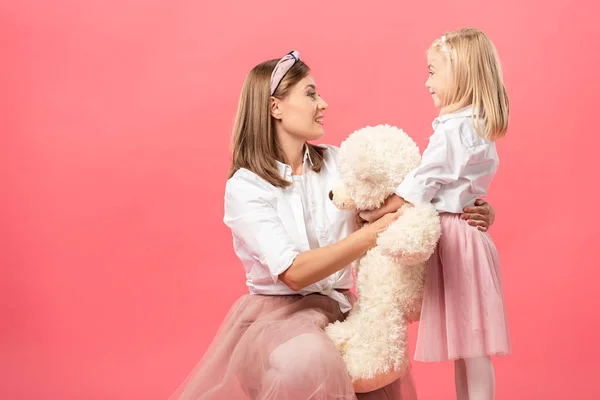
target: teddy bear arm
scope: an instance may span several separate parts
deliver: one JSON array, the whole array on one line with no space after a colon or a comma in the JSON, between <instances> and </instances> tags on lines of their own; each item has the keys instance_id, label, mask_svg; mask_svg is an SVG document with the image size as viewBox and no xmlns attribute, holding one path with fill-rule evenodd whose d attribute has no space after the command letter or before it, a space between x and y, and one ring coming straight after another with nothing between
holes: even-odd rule
<instances>
[{"instance_id":1,"label":"teddy bear arm","mask_svg":"<svg viewBox=\"0 0 600 400\"><path fill-rule=\"evenodd\" d=\"M403 215L378 237L378 244L381 248L383 253L399 259L403 264L412 265L424 262L431 256L436 246L441 233L441 228L438 214L433 206L429 204L412 206L410 205L403 206Z\"/></svg>"}]
</instances>

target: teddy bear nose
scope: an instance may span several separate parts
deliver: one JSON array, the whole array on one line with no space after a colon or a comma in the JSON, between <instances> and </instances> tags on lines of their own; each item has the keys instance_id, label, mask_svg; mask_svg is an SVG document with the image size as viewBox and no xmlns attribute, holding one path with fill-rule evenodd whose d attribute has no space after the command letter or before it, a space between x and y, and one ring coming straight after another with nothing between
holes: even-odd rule
<instances>
[{"instance_id":1,"label":"teddy bear nose","mask_svg":"<svg viewBox=\"0 0 600 400\"><path fill-rule=\"evenodd\" d=\"M331 190L329 193L329 199L332 200L333 200L333 193Z\"/></svg>"}]
</instances>

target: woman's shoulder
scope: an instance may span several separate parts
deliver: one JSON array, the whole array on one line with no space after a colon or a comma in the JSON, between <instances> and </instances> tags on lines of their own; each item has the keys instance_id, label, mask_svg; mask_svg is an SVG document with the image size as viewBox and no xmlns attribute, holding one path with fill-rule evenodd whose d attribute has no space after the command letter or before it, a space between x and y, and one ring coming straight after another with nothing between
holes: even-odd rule
<instances>
[{"instance_id":1,"label":"woman's shoulder","mask_svg":"<svg viewBox=\"0 0 600 400\"><path fill-rule=\"evenodd\" d=\"M243 197L247 199L251 198L262 197L273 192L274 188L275 187L255 173L245 168L240 168L227 180L225 188L225 196L227 197L233 195L237 197Z\"/></svg>"}]
</instances>

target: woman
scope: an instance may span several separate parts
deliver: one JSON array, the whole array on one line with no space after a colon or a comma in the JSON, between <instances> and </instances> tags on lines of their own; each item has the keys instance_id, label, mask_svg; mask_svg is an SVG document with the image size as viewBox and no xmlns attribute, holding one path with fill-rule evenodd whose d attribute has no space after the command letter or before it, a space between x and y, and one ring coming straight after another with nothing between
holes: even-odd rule
<instances>
[{"instance_id":1,"label":"woman","mask_svg":"<svg viewBox=\"0 0 600 400\"><path fill-rule=\"evenodd\" d=\"M233 159L225 193L225 223L232 231L235 251L245 268L249 292L234 305L205 356L173 396L180 399L254 399L258 400L327 399L402 399L416 398L409 375L378 391L356 395L341 357L323 330L328 323L345 318L356 298L349 290L353 284L350 264L376 244L376 237L399 215L391 213L357 230L354 213L336 209L328 198L328 193L338 179L337 168L338 148L331 146L315 146L308 142L323 137L323 113L329 105L318 95L316 84L307 65L300 60L298 52L291 52L280 60L271 60L258 65L248 74L242 89L233 136ZM493 211L486 203L473 210L475 223L487 228L493 218Z\"/></svg>"}]
</instances>

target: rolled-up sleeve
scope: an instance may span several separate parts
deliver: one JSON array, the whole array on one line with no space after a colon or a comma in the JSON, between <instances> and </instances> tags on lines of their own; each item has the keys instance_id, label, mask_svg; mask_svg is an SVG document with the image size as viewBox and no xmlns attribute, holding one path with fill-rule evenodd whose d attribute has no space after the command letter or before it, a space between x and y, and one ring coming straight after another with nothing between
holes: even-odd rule
<instances>
[{"instance_id":1,"label":"rolled-up sleeve","mask_svg":"<svg viewBox=\"0 0 600 400\"><path fill-rule=\"evenodd\" d=\"M269 192L256 183L233 179L228 181L225 192L225 210L224 223L231 229L232 233L246 248L251 255L262 264L268 267L274 283L278 282L278 276L289 268L300 251L289 236L270 198Z\"/></svg>"},{"instance_id":2,"label":"rolled-up sleeve","mask_svg":"<svg viewBox=\"0 0 600 400\"><path fill-rule=\"evenodd\" d=\"M461 142L460 132L450 129L445 129L442 123L430 138L429 144L423 154L420 166L410 172L396 190L395 193L409 202L415 204L429 203L441 186L457 180L460 176L468 160L468 154Z\"/></svg>"}]
</instances>

